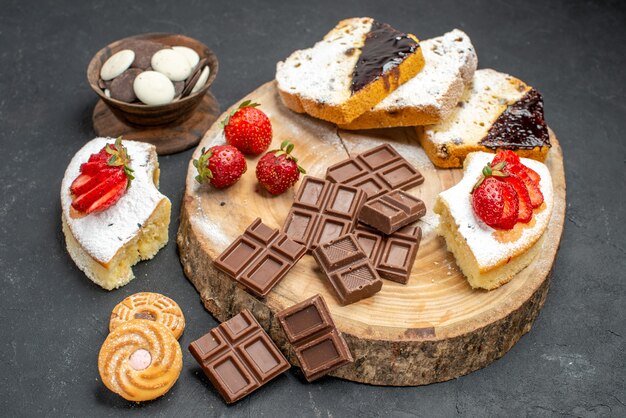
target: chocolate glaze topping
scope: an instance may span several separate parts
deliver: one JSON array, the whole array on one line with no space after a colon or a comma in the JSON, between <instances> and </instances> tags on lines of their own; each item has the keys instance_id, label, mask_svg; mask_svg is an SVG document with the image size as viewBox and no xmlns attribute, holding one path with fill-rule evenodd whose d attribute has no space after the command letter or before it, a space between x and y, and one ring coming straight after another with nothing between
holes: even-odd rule
<instances>
[{"instance_id":1,"label":"chocolate glaze topping","mask_svg":"<svg viewBox=\"0 0 626 418\"><path fill-rule=\"evenodd\" d=\"M374 21L370 31L367 35L363 46L361 49L361 54L355 66L351 85L352 93L357 92L371 82L389 71L393 70L397 71L397 66L420 47L416 41L387 24ZM387 81L384 85L389 88Z\"/></svg>"},{"instance_id":2,"label":"chocolate glaze topping","mask_svg":"<svg viewBox=\"0 0 626 418\"><path fill-rule=\"evenodd\" d=\"M520 100L513 104L508 106L506 110L499 116L490 129L486 137L479 143L487 148L531 149L535 147L551 146L547 126L544 120L543 102L541 94L534 89L530 89Z\"/></svg>"}]
</instances>

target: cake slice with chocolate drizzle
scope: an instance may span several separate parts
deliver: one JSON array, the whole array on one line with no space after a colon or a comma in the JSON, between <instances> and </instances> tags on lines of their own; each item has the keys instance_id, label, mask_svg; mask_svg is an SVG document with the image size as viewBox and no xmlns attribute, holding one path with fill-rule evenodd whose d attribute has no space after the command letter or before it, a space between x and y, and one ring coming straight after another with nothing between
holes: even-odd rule
<instances>
[{"instance_id":1,"label":"cake slice with chocolate drizzle","mask_svg":"<svg viewBox=\"0 0 626 418\"><path fill-rule=\"evenodd\" d=\"M284 61L278 62L276 77L279 93L285 105L295 111L340 124L348 123L377 104L404 83L415 76L424 67L424 60L419 42L415 36L403 33L386 24L367 17L346 19L338 23L323 39L311 48L295 51Z\"/></svg>"},{"instance_id":2,"label":"cake slice with chocolate drizzle","mask_svg":"<svg viewBox=\"0 0 626 418\"><path fill-rule=\"evenodd\" d=\"M433 163L437 166L447 168L462 167L464 159L470 152L479 151L494 152L505 148L515 151L519 156L544 161L551 146L549 130L544 120L543 99L539 92L515 77L489 69L483 69L475 72L472 82L466 89L457 107L447 119L440 123L418 128L418 137L424 149Z\"/></svg>"}]
</instances>

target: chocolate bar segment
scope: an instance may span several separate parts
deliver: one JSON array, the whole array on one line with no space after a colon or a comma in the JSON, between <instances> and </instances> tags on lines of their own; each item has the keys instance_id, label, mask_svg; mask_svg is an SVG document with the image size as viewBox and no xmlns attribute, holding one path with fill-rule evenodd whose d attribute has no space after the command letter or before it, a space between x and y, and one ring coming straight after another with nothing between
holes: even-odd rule
<instances>
[{"instance_id":1,"label":"chocolate bar segment","mask_svg":"<svg viewBox=\"0 0 626 418\"><path fill-rule=\"evenodd\" d=\"M369 201L395 189L406 190L423 183L424 179L421 173L406 160L389 144L384 144L356 156L330 166L327 170L326 179L334 183L345 184L363 189L367 195Z\"/></svg>"},{"instance_id":2,"label":"chocolate bar segment","mask_svg":"<svg viewBox=\"0 0 626 418\"><path fill-rule=\"evenodd\" d=\"M352 231L356 223L356 216L366 196L364 191L354 187L341 184L336 184L307 175L303 181L296 195L294 202L281 231L294 241L304 245L309 252L320 244Z\"/></svg>"},{"instance_id":3,"label":"chocolate bar segment","mask_svg":"<svg viewBox=\"0 0 626 418\"><path fill-rule=\"evenodd\" d=\"M362 207L359 213L358 220L388 235L394 232L403 226L416 221L426 214L426 208L424 202L420 199L414 197L399 189L396 189L377 198L366 202Z\"/></svg>"},{"instance_id":4,"label":"chocolate bar segment","mask_svg":"<svg viewBox=\"0 0 626 418\"><path fill-rule=\"evenodd\" d=\"M288 339L293 346L305 378L310 382L319 378L353 360L352 356L342 335L336 328L326 304L322 296L318 294L308 299L280 312L277 317Z\"/></svg>"},{"instance_id":5,"label":"chocolate bar segment","mask_svg":"<svg viewBox=\"0 0 626 418\"><path fill-rule=\"evenodd\" d=\"M254 294L263 297L276 285L304 254L306 250L304 246L292 240L285 234L262 223L261 219L257 218L214 262L217 268L224 272Z\"/></svg>"},{"instance_id":6,"label":"chocolate bar segment","mask_svg":"<svg viewBox=\"0 0 626 418\"><path fill-rule=\"evenodd\" d=\"M360 223L355 230L354 234L359 244L374 266L380 277L403 284L408 282L417 253L421 239L421 227L414 225L407 225L390 235L385 235L374 229Z\"/></svg>"},{"instance_id":7,"label":"chocolate bar segment","mask_svg":"<svg viewBox=\"0 0 626 418\"><path fill-rule=\"evenodd\" d=\"M215 328L208 333L189 345L190 352L202 368L205 374L227 403L233 403L249 394L288 369L290 365L280 351L248 310L244 310L239 314Z\"/></svg>"},{"instance_id":8,"label":"chocolate bar segment","mask_svg":"<svg viewBox=\"0 0 626 418\"><path fill-rule=\"evenodd\" d=\"M349 304L371 296L382 289L382 281L366 254L365 254L352 234L346 234L326 243L319 245L312 253L323 273L328 279L342 304Z\"/></svg>"}]
</instances>

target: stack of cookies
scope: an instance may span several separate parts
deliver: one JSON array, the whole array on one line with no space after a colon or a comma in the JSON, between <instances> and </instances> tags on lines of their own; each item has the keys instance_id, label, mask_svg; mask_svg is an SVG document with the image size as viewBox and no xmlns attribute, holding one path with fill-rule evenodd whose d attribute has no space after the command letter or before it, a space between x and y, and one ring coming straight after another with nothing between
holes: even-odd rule
<instances>
[{"instance_id":1,"label":"stack of cookies","mask_svg":"<svg viewBox=\"0 0 626 418\"><path fill-rule=\"evenodd\" d=\"M341 128L351 130L409 126L416 127L421 144L433 163L441 168L461 167L466 155L474 151L494 151L502 149L512 149L521 156L544 161L550 146L549 132L543 118L542 96L534 89L512 76L488 69L477 70L477 56L469 37L457 28L441 36L421 42L413 35L407 34L368 17L345 19L310 49L296 51L277 65L276 80L279 93L284 104L290 109L335 123Z\"/></svg>"}]
</instances>

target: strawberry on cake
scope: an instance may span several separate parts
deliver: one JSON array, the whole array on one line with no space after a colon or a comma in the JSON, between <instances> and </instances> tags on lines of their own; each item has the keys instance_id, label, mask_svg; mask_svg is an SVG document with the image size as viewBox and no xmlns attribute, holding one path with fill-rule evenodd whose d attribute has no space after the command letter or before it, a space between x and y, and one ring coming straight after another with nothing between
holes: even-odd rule
<instances>
[{"instance_id":1,"label":"strawberry on cake","mask_svg":"<svg viewBox=\"0 0 626 418\"><path fill-rule=\"evenodd\" d=\"M167 242L171 203L168 198L158 191L159 169L155 146L145 143L108 138L95 138L76 153L65 172L61 188L62 222L68 252L78 267L93 281L105 289L110 290L124 285L134 278L131 266L139 261L152 258Z\"/></svg>"},{"instance_id":2,"label":"strawberry on cake","mask_svg":"<svg viewBox=\"0 0 626 418\"><path fill-rule=\"evenodd\" d=\"M441 216L438 231L445 239L449 251L453 253L459 266L473 288L494 289L510 281L513 276L529 264L541 248L541 239L548 225L553 205L552 179L547 168L543 163L517 156L514 152L506 150L495 154L480 152L469 153L464 163L464 177L458 184L438 195L433 211Z\"/></svg>"}]
</instances>

